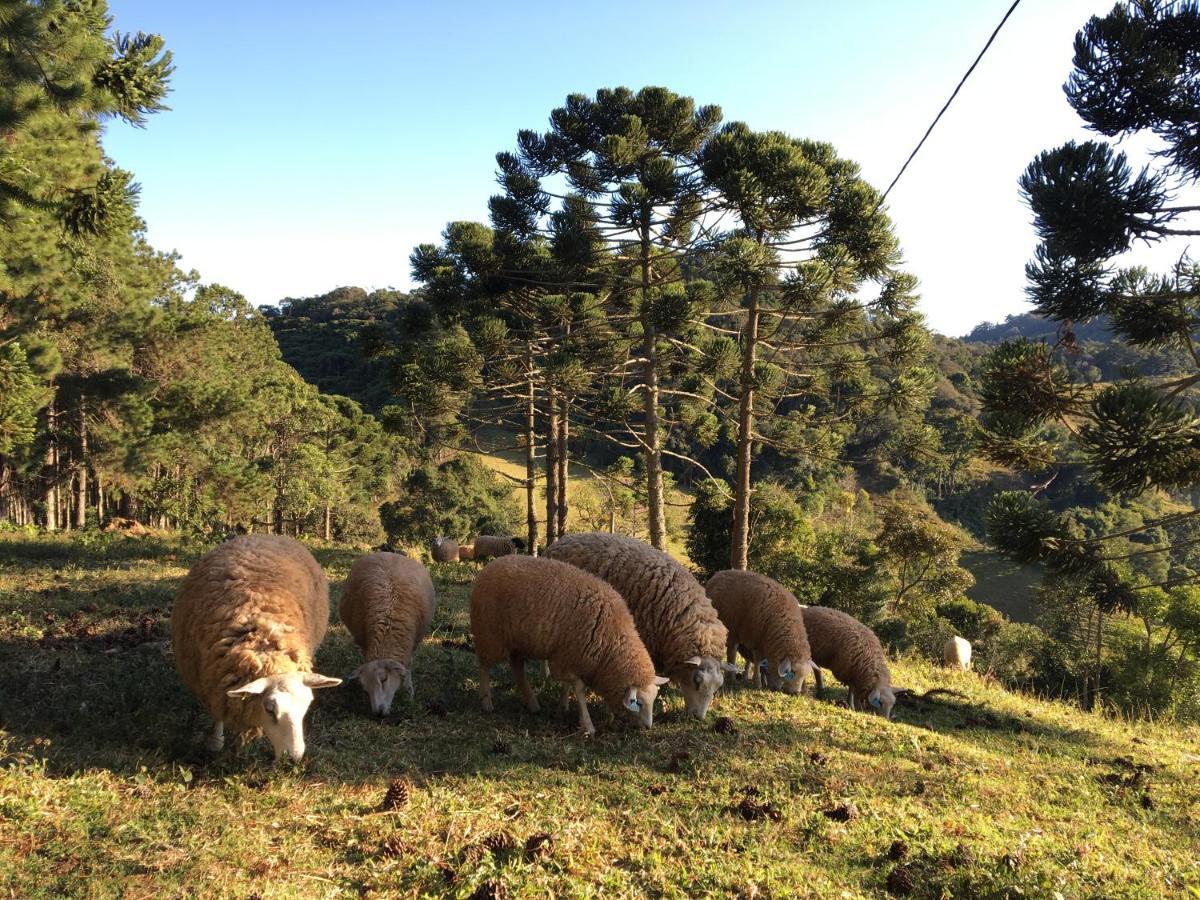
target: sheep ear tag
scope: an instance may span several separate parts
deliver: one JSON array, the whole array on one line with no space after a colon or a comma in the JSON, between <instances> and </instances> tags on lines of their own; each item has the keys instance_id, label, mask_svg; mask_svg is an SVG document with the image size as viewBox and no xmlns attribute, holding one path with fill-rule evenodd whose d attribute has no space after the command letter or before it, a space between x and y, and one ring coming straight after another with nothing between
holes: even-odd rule
<instances>
[{"instance_id":1,"label":"sheep ear tag","mask_svg":"<svg viewBox=\"0 0 1200 900\"><path fill-rule=\"evenodd\" d=\"M641 704L639 700L636 697L626 698L625 704L626 708L633 712L640 712Z\"/></svg>"},{"instance_id":2,"label":"sheep ear tag","mask_svg":"<svg viewBox=\"0 0 1200 900\"><path fill-rule=\"evenodd\" d=\"M789 671L783 675L784 680L789 681L793 681L796 677L796 673L793 671Z\"/></svg>"},{"instance_id":3,"label":"sheep ear tag","mask_svg":"<svg viewBox=\"0 0 1200 900\"><path fill-rule=\"evenodd\" d=\"M877 696L870 696L869 701L870 705L874 708L880 708L882 704L880 698Z\"/></svg>"}]
</instances>

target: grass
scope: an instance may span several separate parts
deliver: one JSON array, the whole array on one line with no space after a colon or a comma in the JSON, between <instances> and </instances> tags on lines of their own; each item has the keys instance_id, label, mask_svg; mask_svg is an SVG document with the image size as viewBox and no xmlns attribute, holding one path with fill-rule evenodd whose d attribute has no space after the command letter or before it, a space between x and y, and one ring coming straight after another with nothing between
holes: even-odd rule
<instances>
[{"instance_id":1,"label":"grass","mask_svg":"<svg viewBox=\"0 0 1200 900\"><path fill-rule=\"evenodd\" d=\"M963 552L959 563L974 575L976 583L965 592L970 599L992 606L1014 621L1031 623L1037 620L1037 611L1034 602L1034 590L1041 585L1043 573L1039 565L1021 565L1006 559L998 553L988 550Z\"/></svg>"},{"instance_id":2,"label":"grass","mask_svg":"<svg viewBox=\"0 0 1200 900\"><path fill-rule=\"evenodd\" d=\"M1200 896L1200 735L1161 724L1110 720L1000 690L969 674L951 674L914 661L896 662L895 681L920 690L943 685L970 698L902 704L892 723L846 710L836 689L826 702L731 687L703 724L684 718L678 694L668 689L652 732L627 731L593 704L599 735L587 741L575 732L575 719L524 713L500 669L495 715L479 712L466 614L470 564L438 568L439 612L415 665L417 699L383 722L368 717L365 695L352 686L320 692L308 719L309 756L302 766L271 767L264 741L211 758L202 748L207 717L176 677L166 644L169 610L176 583L203 548L165 540L112 537L83 545L64 538L0 539L0 891L13 896L416 896L730 896L948 896L1121 897ZM343 627L335 625L317 657L322 671L342 674L359 659ZM317 549L336 595L354 554L342 549ZM390 782L406 786L392 792L395 808L383 808ZM555 690L547 684L541 698L552 709ZM733 728L713 728L725 716Z\"/></svg>"}]
</instances>

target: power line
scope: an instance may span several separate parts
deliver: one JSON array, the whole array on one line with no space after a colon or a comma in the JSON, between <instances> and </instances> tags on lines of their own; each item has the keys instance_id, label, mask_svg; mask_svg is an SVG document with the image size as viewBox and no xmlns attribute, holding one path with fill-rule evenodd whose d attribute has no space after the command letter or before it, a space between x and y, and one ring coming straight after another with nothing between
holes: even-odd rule
<instances>
[{"instance_id":1,"label":"power line","mask_svg":"<svg viewBox=\"0 0 1200 900\"><path fill-rule=\"evenodd\" d=\"M966 72L917 145L903 165L884 193L878 205L882 206L888 196L928 138L967 80L978 65L1011 15L1019 4L1021 0L1015 0L1009 8L970 67Z\"/></svg>"}]
</instances>

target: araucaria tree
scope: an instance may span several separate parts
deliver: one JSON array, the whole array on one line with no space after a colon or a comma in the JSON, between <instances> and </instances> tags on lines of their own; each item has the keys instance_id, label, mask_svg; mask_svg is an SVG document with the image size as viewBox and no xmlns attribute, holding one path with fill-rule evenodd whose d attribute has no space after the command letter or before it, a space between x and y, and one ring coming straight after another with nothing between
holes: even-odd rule
<instances>
[{"instance_id":1,"label":"araucaria tree","mask_svg":"<svg viewBox=\"0 0 1200 900\"><path fill-rule=\"evenodd\" d=\"M1156 138L1153 163L1139 170L1106 140L1071 142L1037 155L1019 182L1033 213L1040 244L1027 268L1028 294L1039 313L1059 323L1059 345L1071 348L1073 326L1105 315L1116 335L1137 348L1182 348L1195 369L1160 379L1131 374L1102 385L1073 378L1049 345L1021 340L1003 343L987 360L983 388L987 451L997 461L1051 474L1067 459L1081 457L1095 486L1128 499L1154 490L1187 491L1200 482L1200 421L1196 406L1200 367L1195 334L1200 313L1200 268L1187 257L1187 239L1196 236L1198 207L1175 199L1200 179L1200 12L1195 3L1142 0L1117 6L1105 17L1092 17L1075 38L1074 68L1065 87L1068 101L1092 130L1112 139L1144 134ZM1030 493L1000 494L990 509L989 534L997 546L1016 559L1043 561L1090 595L1099 612L1139 609L1150 585L1136 577L1136 558L1171 551L1170 543L1125 554L1113 553L1116 540L1138 532L1154 541L1198 513L1188 510L1110 534L1081 534ZM1139 267L1121 268L1115 260L1134 245L1178 241L1180 259L1170 272L1155 274ZM1102 615L1095 629L1096 672L1099 668Z\"/></svg>"},{"instance_id":2,"label":"araucaria tree","mask_svg":"<svg viewBox=\"0 0 1200 900\"><path fill-rule=\"evenodd\" d=\"M915 310L915 279L894 270L899 258L897 243L877 191L860 178L857 165L839 157L830 145L773 132L756 132L738 121L724 126L700 151L699 164L714 214L735 224L714 243L706 257L726 302L713 310L724 331L737 333L741 363L734 381L737 407L734 500L730 566L745 569L749 558L752 446L764 439L785 452L837 451L827 440L835 425L885 404L921 406L928 397L928 382L920 373L926 336L920 315ZM843 390L873 357L883 357L897 370L882 390ZM799 398L798 415L760 427L761 416ZM873 282L877 295L866 296Z\"/></svg>"}]
</instances>

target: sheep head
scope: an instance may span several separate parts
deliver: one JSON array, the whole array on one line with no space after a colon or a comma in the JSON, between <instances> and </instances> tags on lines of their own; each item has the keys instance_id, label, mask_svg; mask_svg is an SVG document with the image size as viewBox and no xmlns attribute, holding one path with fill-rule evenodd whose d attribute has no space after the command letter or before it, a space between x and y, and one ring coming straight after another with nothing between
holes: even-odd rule
<instances>
[{"instance_id":1,"label":"sheep head","mask_svg":"<svg viewBox=\"0 0 1200 900\"><path fill-rule=\"evenodd\" d=\"M403 685L411 688L411 673L405 665L395 660L381 659L365 663L354 670L349 677L357 680L369 697L372 712L382 717L388 715L397 690Z\"/></svg>"},{"instance_id":2,"label":"sheep head","mask_svg":"<svg viewBox=\"0 0 1200 900\"><path fill-rule=\"evenodd\" d=\"M342 680L310 672L293 672L263 677L226 692L228 696L250 705L248 717L254 727L260 729L271 743L276 761L285 755L296 761L301 760L305 752L303 720L313 698L313 689L339 685Z\"/></svg>"},{"instance_id":3,"label":"sheep head","mask_svg":"<svg viewBox=\"0 0 1200 900\"><path fill-rule=\"evenodd\" d=\"M701 719L705 717L714 695L724 683L724 667L716 658L709 656L703 657L695 656L674 667L670 672L670 676L680 688L684 696L687 712L693 717Z\"/></svg>"},{"instance_id":4,"label":"sheep head","mask_svg":"<svg viewBox=\"0 0 1200 900\"><path fill-rule=\"evenodd\" d=\"M646 729L651 727L653 720L653 708L660 686L668 682L669 678L656 675L649 684L641 686L630 686L622 699L622 707L635 718L641 728Z\"/></svg>"}]
</instances>

